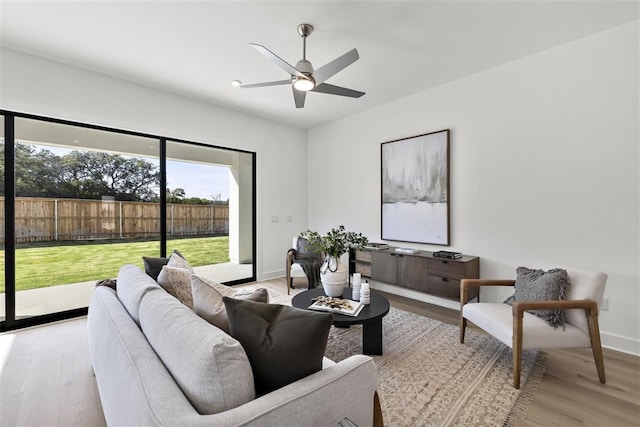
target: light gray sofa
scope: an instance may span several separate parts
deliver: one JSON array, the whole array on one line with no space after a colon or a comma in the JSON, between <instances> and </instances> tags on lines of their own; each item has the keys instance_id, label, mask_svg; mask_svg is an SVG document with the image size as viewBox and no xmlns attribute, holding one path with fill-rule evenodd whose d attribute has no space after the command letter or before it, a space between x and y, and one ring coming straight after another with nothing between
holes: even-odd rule
<instances>
[{"instance_id":1,"label":"light gray sofa","mask_svg":"<svg viewBox=\"0 0 640 427\"><path fill-rule=\"evenodd\" d=\"M360 426L373 425L374 395L377 384L376 368L372 358L361 355L353 356L336 364L326 359L321 371L265 395L256 398L250 364L242 347L235 339L208 323L165 291L140 269L132 265L126 265L119 272L116 292L105 286L95 287L89 308L88 331L91 359L106 420L109 425L233 426L248 425L271 426L335 426L345 417Z\"/></svg>"}]
</instances>

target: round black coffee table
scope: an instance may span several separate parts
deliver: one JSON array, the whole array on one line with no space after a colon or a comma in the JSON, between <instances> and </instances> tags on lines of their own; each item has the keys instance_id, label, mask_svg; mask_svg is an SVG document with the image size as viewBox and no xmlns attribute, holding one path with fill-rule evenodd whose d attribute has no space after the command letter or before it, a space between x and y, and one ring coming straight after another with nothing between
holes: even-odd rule
<instances>
[{"instance_id":1,"label":"round black coffee table","mask_svg":"<svg viewBox=\"0 0 640 427\"><path fill-rule=\"evenodd\" d=\"M352 325L359 324L363 325L362 339L363 347L363 354L372 355L382 355L383 351L383 341L382 320L384 316L388 314L390 306L388 300L383 296L371 290L370 299L370 303L363 308L357 317L350 316L337 313L333 313L334 318L333 325L337 327L348 327ZM291 303L293 307L306 309L313 303L312 299L318 296L325 295L323 289L320 287L313 289L304 291L294 296ZM345 288L342 298L351 299L351 288Z\"/></svg>"}]
</instances>

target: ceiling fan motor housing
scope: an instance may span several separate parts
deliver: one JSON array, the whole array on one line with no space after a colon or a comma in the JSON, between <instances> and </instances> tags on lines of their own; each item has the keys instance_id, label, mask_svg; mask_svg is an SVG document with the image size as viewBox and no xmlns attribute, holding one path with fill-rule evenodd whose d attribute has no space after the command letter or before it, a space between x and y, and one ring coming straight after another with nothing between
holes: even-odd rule
<instances>
[{"instance_id":1,"label":"ceiling fan motor housing","mask_svg":"<svg viewBox=\"0 0 640 427\"><path fill-rule=\"evenodd\" d=\"M312 74L314 70L312 64L307 60L302 60L298 61L295 68L301 72L305 74Z\"/></svg>"}]
</instances>

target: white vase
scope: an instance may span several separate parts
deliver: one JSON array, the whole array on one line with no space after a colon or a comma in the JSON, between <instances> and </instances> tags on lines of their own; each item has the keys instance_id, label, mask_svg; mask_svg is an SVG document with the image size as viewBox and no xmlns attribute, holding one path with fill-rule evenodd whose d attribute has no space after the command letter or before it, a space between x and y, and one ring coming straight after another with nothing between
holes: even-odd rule
<instances>
[{"instance_id":1,"label":"white vase","mask_svg":"<svg viewBox=\"0 0 640 427\"><path fill-rule=\"evenodd\" d=\"M345 265L341 263L339 258L329 256L325 262L321 267L320 272L320 276L324 291L327 296L334 297L340 297L342 296L348 280L348 271Z\"/></svg>"}]
</instances>

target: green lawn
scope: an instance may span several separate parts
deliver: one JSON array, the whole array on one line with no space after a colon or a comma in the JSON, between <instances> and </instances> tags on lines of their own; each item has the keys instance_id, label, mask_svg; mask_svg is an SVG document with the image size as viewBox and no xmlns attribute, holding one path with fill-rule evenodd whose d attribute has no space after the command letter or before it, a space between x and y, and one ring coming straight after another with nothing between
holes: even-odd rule
<instances>
[{"instance_id":1,"label":"green lawn","mask_svg":"<svg viewBox=\"0 0 640 427\"><path fill-rule=\"evenodd\" d=\"M159 256L159 241L136 241L111 240L99 242L65 242L54 245L34 244L16 248L16 291L116 277L122 264L134 264L143 269L142 256ZM167 244L167 254L177 248L193 266L197 266L229 262L228 246L229 242L228 236L214 237L184 238L169 240ZM5 263L4 250L0 250L0 264L2 272L0 279L0 293L4 292L5 287L4 278Z\"/></svg>"}]
</instances>

